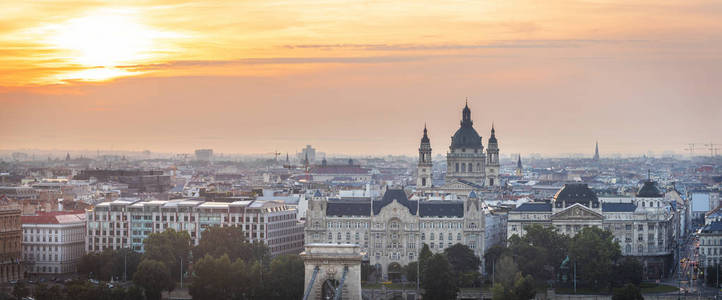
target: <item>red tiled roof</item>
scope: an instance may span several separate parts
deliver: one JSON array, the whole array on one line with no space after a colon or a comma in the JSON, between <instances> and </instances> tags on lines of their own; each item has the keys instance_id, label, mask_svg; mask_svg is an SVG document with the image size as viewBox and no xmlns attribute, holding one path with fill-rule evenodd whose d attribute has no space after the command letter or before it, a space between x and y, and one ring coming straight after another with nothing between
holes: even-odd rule
<instances>
[{"instance_id":1,"label":"red tiled roof","mask_svg":"<svg viewBox=\"0 0 722 300\"><path fill-rule=\"evenodd\" d=\"M64 211L42 212L37 215L29 216L21 216L21 220L22 224L59 224L64 223L75 222L80 221L85 219L85 212L82 210L76 210L74 211Z\"/></svg>"}]
</instances>

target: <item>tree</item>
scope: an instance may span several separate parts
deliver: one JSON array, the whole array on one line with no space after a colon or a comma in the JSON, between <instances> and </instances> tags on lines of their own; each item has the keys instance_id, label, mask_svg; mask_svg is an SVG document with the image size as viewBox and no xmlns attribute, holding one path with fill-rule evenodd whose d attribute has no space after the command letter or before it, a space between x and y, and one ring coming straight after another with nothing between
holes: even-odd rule
<instances>
[{"instance_id":1,"label":"tree","mask_svg":"<svg viewBox=\"0 0 722 300\"><path fill-rule=\"evenodd\" d=\"M234 294L234 278L230 275L237 273L227 254L223 254L220 258L215 258L208 253L194 264L194 274L193 281L189 289L189 293L196 299L231 299ZM239 284L243 284L238 277ZM244 266L240 266L242 269Z\"/></svg>"},{"instance_id":2,"label":"tree","mask_svg":"<svg viewBox=\"0 0 722 300\"><path fill-rule=\"evenodd\" d=\"M124 272L127 270L127 278L131 279L141 259L141 254L132 250L127 248L116 250L106 248L102 253L88 253L81 258L78 268L78 272L93 278L110 281L112 277L119 279L123 279Z\"/></svg>"},{"instance_id":3,"label":"tree","mask_svg":"<svg viewBox=\"0 0 722 300\"><path fill-rule=\"evenodd\" d=\"M503 255L511 255L511 250L507 247L506 247L505 243L501 243L490 247L484 255L485 268L490 272L495 268L494 266Z\"/></svg>"},{"instance_id":4,"label":"tree","mask_svg":"<svg viewBox=\"0 0 722 300\"><path fill-rule=\"evenodd\" d=\"M172 278L179 278L181 270L181 259L187 265L191 245L190 242L190 237L186 231L177 232L171 228L169 228L160 233L152 233L144 241L144 247L145 251L142 257L143 260L154 260L159 262L163 262L164 266L168 268ZM174 287L170 286L171 290Z\"/></svg>"},{"instance_id":5,"label":"tree","mask_svg":"<svg viewBox=\"0 0 722 300\"><path fill-rule=\"evenodd\" d=\"M270 275L265 283L269 288L269 299L299 299L303 298L305 269L303 259L297 255L283 255L273 259L270 265Z\"/></svg>"},{"instance_id":6,"label":"tree","mask_svg":"<svg viewBox=\"0 0 722 300\"><path fill-rule=\"evenodd\" d=\"M526 234L522 237L515 235L510 238L509 243L509 248L516 260L525 262L519 266L523 274L529 274L539 280L549 280L555 278L555 274L559 271L560 264L567 254L567 246L570 239L566 236L557 232L556 228L542 226L538 224L534 224L524 227Z\"/></svg>"},{"instance_id":7,"label":"tree","mask_svg":"<svg viewBox=\"0 0 722 300\"><path fill-rule=\"evenodd\" d=\"M421 279L419 280L423 281L423 278L425 273L425 269L427 265L427 262L433 255L428 245L429 244L423 243L422 249L420 251L419 256L420 272Z\"/></svg>"},{"instance_id":8,"label":"tree","mask_svg":"<svg viewBox=\"0 0 722 300\"><path fill-rule=\"evenodd\" d=\"M161 299L161 292L164 290L173 290L175 283L171 278L169 269L163 262L151 259L144 259L139 265L137 270L133 278L134 283L144 288L147 299L152 300L157 300Z\"/></svg>"},{"instance_id":9,"label":"tree","mask_svg":"<svg viewBox=\"0 0 722 300\"><path fill-rule=\"evenodd\" d=\"M457 281L457 287L471 287L480 282L481 280L481 274L478 272L481 261L468 246L458 243L445 249L444 251L452 267L452 270Z\"/></svg>"},{"instance_id":10,"label":"tree","mask_svg":"<svg viewBox=\"0 0 722 300\"><path fill-rule=\"evenodd\" d=\"M458 243L452 246L445 249L444 251L454 271L458 274L469 272L478 271L481 261L479 257L475 255L473 251L468 246Z\"/></svg>"},{"instance_id":11,"label":"tree","mask_svg":"<svg viewBox=\"0 0 722 300\"><path fill-rule=\"evenodd\" d=\"M642 276L643 266L636 258L630 257L625 257L618 262L614 267L613 271L614 285L620 287L627 283L631 283L635 285L639 286L642 280Z\"/></svg>"},{"instance_id":12,"label":"tree","mask_svg":"<svg viewBox=\"0 0 722 300\"><path fill-rule=\"evenodd\" d=\"M633 284L629 283L620 288L614 288L613 293L612 300L642 300L644 299L641 293L640 288Z\"/></svg>"},{"instance_id":13,"label":"tree","mask_svg":"<svg viewBox=\"0 0 722 300\"><path fill-rule=\"evenodd\" d=\"M30 292L28 288L24 283L20 282L17 282L13 287L12 295L18 300L23 300L21 299L30 295Z\"/></svg>"},{"instance_id":14,"label":"tree","mask_svg":"<svg viewBox=\"0 0 722 300\"><path fill-rule=\"evenodd\" d=\"M517 272L514 276L514 279L506 285L502 283L495 283L492 289L492 300L526 300L534 298L536 294L533 277L530 275L523 276L521 272Z\"/></svg>"},{"instance_id":15,"label":"tree","mask_svg":"<svg viewBox=\"0 0 722 300\"><path fill-rule=\"evenodd\" d=\"M61 300L65 298L62 290L59 286L55 285L49 287L45 284L39 284L35 291L35 296L37 300Z\"/></svg>"},{"instance_id":16,"label":"tree","mask_svg":"<svg viewBox=\"0 0 722 300\"><path fill-rule=\"evenodd\" d=\"M517 265L511 257L507 256L502 256L496 266L494 282L499 283L503 286L508 287L512 286L516 275L518 273L518 269Z\"/></svg>"},{"instance_id":17,"label":"tree","mask_svg":"<svg viewBox=\"0 0 722 300\"><path fill-rule=\"evenodd\" d=\"M193 253L197 260L203 259L206 254L216 257L220 257L226 253L232 262L239 258L247 260L252 256L251 248L244 235L241 227L220 227L212 226L205 229L202 233L199 245L194 248Z\"/></svg>"},{"instance_id":18,"label":"tree","mask_svg":"<svg viewBox=\"0 0 722 300\"><path fill-rule=\"evenodd\" d=\"M582 280L582 285L599 289L609 288L612 281L613 262L617 261L621 254L619 244L613 241L613 235L610 231L606 231L595 227L585 227L573 237L570 243L569 250L569 254L571 261L576 263L577 273L578 278Z\"/></svg>"},{"instance_id":19,"label":"tree","mask_svg":"<svg viewBox=\"0 0 722 300\"><path fill-rule=\"evenodd\" d=\"M457 290L456 281L450 265L446 255L438 253L430 257L426 262L426 266L421 280L421 284L424 289L424 299L452 299L456 297Z\"/></svg>"},{"instance_id":20,"label":"tree","mask_svg":"<svg viewBox=\"0 0 722 300\"><path fill-rule=\"evenodd\" d=\"M404 267L407 281L411 282L415 282L417 279L417 274L421 272L418 268L418 262L412 262L410 263Z\"/></svg>"}]
</instances>

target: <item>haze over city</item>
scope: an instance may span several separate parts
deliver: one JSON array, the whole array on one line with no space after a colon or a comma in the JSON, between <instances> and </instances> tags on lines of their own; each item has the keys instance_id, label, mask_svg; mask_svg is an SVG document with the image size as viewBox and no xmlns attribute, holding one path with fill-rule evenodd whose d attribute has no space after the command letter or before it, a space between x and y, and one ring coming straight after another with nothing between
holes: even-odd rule
<instances>
[{"instance_id":1,"label":"haze over city","mask_svg":"<svg viewBox=\"0 0 722 300\"><path fill-rule=\"evenodd\" d=\"M4 15L0 20L0 149L145 150L179 153L205 147L224 153L292 152L309 143L329 153L368 154L412 154L425 123L428 127L432 148L441 154L447 147L467 97L480 135L487 139L492 122L501 136L500 146L507 153L540 153L544 155L591 153L597 139L603 153L639 154L669 151L684 153L688 143L719 143L722 112L719 80L722 76L722 5L716 1L562 1L541 5L534 1L335 1L320 3L308 1L246 1L238 4L221 1L125 1L121 3L98 1L57 1L49 3L6 1L0 4Z\"/></svg>"}]
</instances>

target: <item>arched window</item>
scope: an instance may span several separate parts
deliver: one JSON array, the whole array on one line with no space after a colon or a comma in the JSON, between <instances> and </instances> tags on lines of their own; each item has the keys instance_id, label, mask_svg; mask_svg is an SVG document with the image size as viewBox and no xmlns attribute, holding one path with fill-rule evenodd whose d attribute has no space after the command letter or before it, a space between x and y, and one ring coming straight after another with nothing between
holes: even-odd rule
<instances>
[{"instance_id":1,"label":"arched window","mask_svg":"<svg viewBox=\"0 0 722 300\"><path fill-rule=\"evenodd\" d=\"M461 237L462 237L461 233L457 233L457 241L461 241Z\"/></svg>"},{"instance_id":2,"label":"arched window","mask_svg":"<svg viewBox=\"0 0 722 300\"><path fill-rule=\"evenodd\" d=\"M629 244L627 244L625 248L625 253L629 254L630 252L631 254L632 248L630 244Z\"/></svg>"},{"instance_id":3,"label":"arched window","mask_svg":"<svg viewBox=\"0 0 722 300\"><path fill-rule=\"evenodd\" d=\"M421 233L421 239L424 240L425 240L425 233Z\"/></svg>"},{"instance_id":4,"label":"arched window","mask_svg":"<svg viewBox=\"0 0 722 300\"><path fill-rule=\"evenodd\" d=\"M331 242L333 238L333 235L330 231L328 234L328 238L329 242Z\"/></svg>"},{"instance_id":5,"label":"arched window","mask_svg":"<svg viewBox=\"0 0 722 300\"><path fill-rule=\"evenodd\" d=\"M350 240L350 232L346 232L346 240Z\"/></svg>"},{"instance_id":6,"label":"arched window","mask_svg":"<svg viewBox=\"0 0 722 300\"><path fill-rule=\"evenodd\" d=\"M462 172L466 172L466 164L462 163L461 165L462 169L461 170Z\"/></svg>"},{"instance_id":7,"label":"arched window","mask_svg":"<svg viewBox=\"0 0 722 300\"><path fill-rule=\"evenodd\" d=\"M459 163L456 163L455 166L455 171L458 172L459 172Z\"/></svg>"},{"instance_id":8,"label":"arched window","mask_svg":"<svg viewBox=\"0 0 722 300\"><path fill-rule=\"evenodd\" d=\"M642 207L647 207L645 206L646 204L643 200L642 202Z\"/></svg>"},{"instance_id":9,"label":"arched window","mask_svg":"<svg viewBox=\"0 0 722 300\"><path fill-rule=\"evenodd\" d=\"M430 233L430 240L434 240L434 233L432 233L434 232Z\"/></svg>"},{"instance_id":10,"label":"arched window","mask_svg":"<svg viewBox=\"0 0 722 300\"><path fill-rule=\"evenodd\" d=\"M469 163L468 166L468 170L469 172L473 172L473 170L472 165L473 167L472 163Z\"/></svg>"},{"instance_id":11,"label":"arched window","mask_svg":"<svg viewBox=\"0 0 722 300\"><path fill-rule=\"evenodd\" d=\"M439 233L439 240L443 240L443 233Z\"/></svg>"}]
</instances>

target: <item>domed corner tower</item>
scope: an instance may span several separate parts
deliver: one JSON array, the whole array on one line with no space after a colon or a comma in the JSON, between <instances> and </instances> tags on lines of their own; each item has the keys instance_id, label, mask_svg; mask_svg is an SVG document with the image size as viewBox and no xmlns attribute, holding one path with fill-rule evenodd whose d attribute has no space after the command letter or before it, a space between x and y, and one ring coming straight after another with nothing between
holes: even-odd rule
<instances>
[{"instance_id":1,"label":"domed corner tower","mask_svg":"<svg viewBox=\"0 0 722 300\"><path fill-rule=\"evenodd\" d=\"M460 127L451 138L451 143L447 157L447 166L446 181L449 182L454 179L467 181L479 185L485 184L486 157L482 143L482 138L473 127L473 122L471 119L471 112L467 103L462 111L462 118Z\"/></svg>"},{"instance_id":2,"label":"domed corner tower","mask_svg":"<svg viewBox=\"0 0 722 300\"><path fill-rule=\"evenodd\" d=\"M430 140L428 136L427 129L425 125L423 133L423 136L420 143L419 154L417 182L417 189L430 189L432 186L432 170L433 164L432 164Z\"/></svg>"},{"instance_id":3,"label":"domed corner tower","mask_svg":"<svg viewBox=\"0 0 722 300\"><path fill-rule=\"evenodd\" d=\"M491 187L500 186L499 177L499 172L500 168L498 143L495 134L495 129L492 123L491 133L490 137L488 141L487 154L486 168L485 172L486 178L486 186Z\"/></svg>"}]
</instances>

